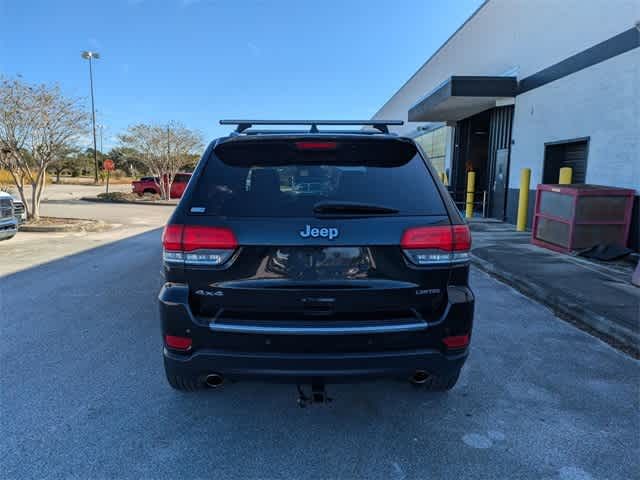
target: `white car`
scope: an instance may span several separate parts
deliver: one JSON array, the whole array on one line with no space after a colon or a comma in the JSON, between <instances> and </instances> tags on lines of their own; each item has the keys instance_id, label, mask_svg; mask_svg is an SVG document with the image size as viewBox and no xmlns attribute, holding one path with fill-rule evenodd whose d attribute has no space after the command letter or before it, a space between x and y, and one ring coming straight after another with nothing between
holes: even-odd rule
<instances>
[{"instance_id":1,"label":"white car","mask_svg":"<svg viewBox=\"0 0 640 480\"><path fill-rule=\"evenodd\" d=\"M14 201L12 196L4 192L0 192L0 240L9 239L16 235L18 228L18 220L15 215L14 208Z\"/></svg>"}]
</instances>

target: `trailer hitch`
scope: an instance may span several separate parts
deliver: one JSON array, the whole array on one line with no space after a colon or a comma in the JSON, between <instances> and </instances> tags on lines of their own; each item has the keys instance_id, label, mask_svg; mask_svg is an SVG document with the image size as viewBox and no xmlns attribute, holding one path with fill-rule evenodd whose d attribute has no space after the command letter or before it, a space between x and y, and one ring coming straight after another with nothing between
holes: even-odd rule
<instances>
[{"instance_id":1,"label":"trailer hitch","mask_svg":"<svg viewBox=\"0 0 640 480\"><path fill-rule=\"evenodd\" d=\"M333 399L329 397L326 391L324 382L313 382L311 385L311 395L307 396L304 391L300 384L297 385L298 395L297 403L300 408L304 408L308 405L315 404L331 403Z\"/></svg>"}]
</instances>

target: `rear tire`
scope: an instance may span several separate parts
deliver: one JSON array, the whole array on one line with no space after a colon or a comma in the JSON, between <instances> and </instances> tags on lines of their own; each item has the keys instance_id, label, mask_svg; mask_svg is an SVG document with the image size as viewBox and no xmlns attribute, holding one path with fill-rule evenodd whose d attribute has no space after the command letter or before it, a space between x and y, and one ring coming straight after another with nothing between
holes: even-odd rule
<instances>
[{"instance_id":1,"label":"rear tire","mask_svg":"<svg viewBox=\"0 0 640 480\"><path fill-rule=\"evenodd\" d=\"M451 373L437 376L436 375L432 375L428 378L424 384L416 385L418 387L430 392L443 392L451 390L456 384L458 380L460 374L460 370L455 370L457 371Z\"/></svg>"}]
</instances>

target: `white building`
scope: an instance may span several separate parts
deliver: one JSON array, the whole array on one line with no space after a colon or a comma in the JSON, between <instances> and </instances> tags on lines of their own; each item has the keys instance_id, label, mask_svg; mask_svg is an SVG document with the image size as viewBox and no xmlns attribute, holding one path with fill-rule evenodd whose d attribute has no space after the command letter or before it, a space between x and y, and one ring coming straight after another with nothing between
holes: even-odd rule
<instances>
[{"instance_id":1,"label":"white building","mask_svg":"<svg viewBox=\"0 0 640 480\"><path fill-rule=\"evenodd\" d=\"M487 0L383 106L375 115L375 119L403 119L408 122L397 132L416 137L429 153L436 168L447 173L457 200L465 188L466 171L473 168L477 176L477 191L487 191L488 216L515 223L520 173L525 166L531 169L531 190L539 183L556 183L560 166L573 166L573 182L632 188L636 191L630 244L638 249L640 167L640 0ZM532 212L534 196L532 191L529 206Z\"/></svg>"}]
</instances>

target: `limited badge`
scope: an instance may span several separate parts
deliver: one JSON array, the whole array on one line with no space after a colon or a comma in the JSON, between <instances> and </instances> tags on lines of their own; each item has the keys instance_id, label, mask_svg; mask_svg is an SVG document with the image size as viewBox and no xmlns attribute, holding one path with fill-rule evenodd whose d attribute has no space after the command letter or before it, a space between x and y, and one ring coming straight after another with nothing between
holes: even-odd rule
<instances>
[{"instance_id":1,"label":"limited badge","mask_svg":"<svg viewBox=\"0 0 640 480\"><path fill-rule=\"evenodd\" d=\"M439 289L418 289L420 290L416 290L415 293L417 295L435 295L440 294L441 290Z\"/></svg>"}]
</instances>

